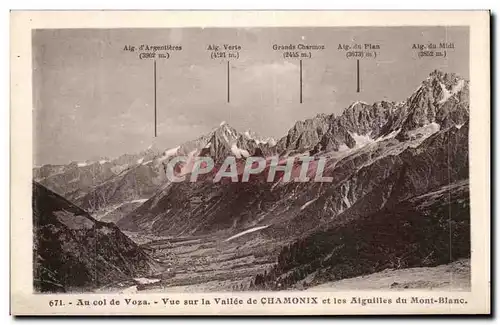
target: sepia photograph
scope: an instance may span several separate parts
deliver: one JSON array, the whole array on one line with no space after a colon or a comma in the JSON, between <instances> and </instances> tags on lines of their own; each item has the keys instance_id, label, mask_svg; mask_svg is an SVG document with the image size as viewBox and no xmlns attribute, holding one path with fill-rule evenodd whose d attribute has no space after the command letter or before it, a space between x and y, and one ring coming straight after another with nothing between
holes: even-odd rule
<instances>
[{"instance_id":1,"label":"sepia photograph","mask_svg":"<svg viewBox=\"0 0 500 325\"><path fill-rule=\"evenodd\" d=\"M34 116L33 223L34 229L34 288L42 292L145 290L214 291L254 290L415 289L447 288L466 291L470 286L470 236L468 138L469 125L468 29L459 27L374 28L286 28L122 30L37 30L33 32Z\"/></svg>"},{"instance_id":2,"label":"sepia photograph","mask_svg":"<svg viewBox=\"0 0 500 325\"><path fill-rule=\"evenodd\" d=\"M32 231L30 258L31 295L51 298L50 303L58 308L113 304L109 298L92 301L79 298L84 294L122 296L138 305L175 305L172 294L223 294L204 299L178 300L185 305L222 305L255 304L250 295L265 293L256 299L261 306L330 304L371 305L395 304L467 307L468 300L458 295L473 293L475 271L472 239L473 218L490 218L471 213L471 198L478 186L471 186L471 122L474 114L487 114L487 107L472 104L471 89L484 85L472 77L471 28L467 23L388 26L292 26L218 26L147 28L31 28L31 142L31 198L29 204L33 215L22 219ZM408 294L407 298L383 297L379 294ZM351 294L331 302L337 292ZM248 302L234 295L248 295ZM328 302L318 296L328 294Z\"/></svg>"}]
</instances>

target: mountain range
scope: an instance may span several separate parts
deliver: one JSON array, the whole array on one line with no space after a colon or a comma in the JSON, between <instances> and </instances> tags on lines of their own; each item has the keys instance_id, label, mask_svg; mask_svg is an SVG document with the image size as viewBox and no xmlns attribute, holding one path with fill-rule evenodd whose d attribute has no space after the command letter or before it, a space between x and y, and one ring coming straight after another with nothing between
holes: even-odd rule
<instances>
[{"instance_id":1,"label":"mountain range","mask_svg":"<svg viewBox=\"0 0 500 325\"><path fill-rule=\"evenodd\" d=\"M102 222L112 222L123 231L159 236L229 236L239 234L235 241L243 241L254 238L280 247L275 266L266 273L256 275L251 287L277 289L315 283L376 272L388 267L434 266L470 256L468 178L469 82L452 73L433 71L407 99L401 102L382 101L371 104L355 101L339 115L320 114L310 119L299 121L279 140L261 137L250 131L240 132L224 122L207 134L168 150L146 150L137 154L128 154L114 159L57 166L47 165L34 169L34 180L72 202ZM253 175L249 182L211 181L209 175L197 182L170 182L165 175L165 166L171 158L183 155L189 159L178 167L179 173L190 174L196 156L209 156L218 167L227 156L234 156L237 162L239 177L247 156L312 157L314 162L323 157L327 162L322 175L333 178L333 182L284 182L279 172L271 183L266 181L269 164L261 175ZM314 177L314 171L310 170L307 176Z\"/></svg>"}]
</instances>

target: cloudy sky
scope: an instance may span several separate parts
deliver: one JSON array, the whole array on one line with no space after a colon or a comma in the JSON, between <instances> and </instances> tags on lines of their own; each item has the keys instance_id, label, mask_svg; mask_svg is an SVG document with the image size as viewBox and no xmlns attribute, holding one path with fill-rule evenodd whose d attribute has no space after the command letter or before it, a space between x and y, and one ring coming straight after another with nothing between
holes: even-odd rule
<instances>
[{"instance_id":1,"label":"cloudy sky","mask_svg":"<svg viewBox=\"0 0 500 325\"><path fill-rule=\"evenodd\" d=\"M435 69L452 72L468 78L468 29L460 27L408 27L380 28L271 28L229 29L225 28L76 30L38 30L33 32L33 88L35 165L53 163L57 164L118 156L122 154L139 152L152 144L167 149L204 134L225 121L242 132L249 128L263 136L282 137L296 121L312 117L319 113L341 113L352 101L404 100ZM182 45L183 51L173 52L170 59L157 61L158 138L154 138L154 105L153 60L139 60L137 53L122 51L125 45L139 46L141 44L161 45L165 44ZM299 64L297 60L283 58L280 52L272 51L273 44L299 44L325 44L326 50L313 52L313 58L303 60L303 103L299 104ZM340 43L380 43L377 60L366 59L360 61L361 91L356 93L356 61L345 57L345 53L337 49ZM226 43L242 45L239 60L231 61L231 101L227 104L226 61L211 59L206 47L210 44L222 45ZM444 42L455 42L455 50L448 51L447 58L417 59L413 43Z\"/></svg>"}]
</instances>

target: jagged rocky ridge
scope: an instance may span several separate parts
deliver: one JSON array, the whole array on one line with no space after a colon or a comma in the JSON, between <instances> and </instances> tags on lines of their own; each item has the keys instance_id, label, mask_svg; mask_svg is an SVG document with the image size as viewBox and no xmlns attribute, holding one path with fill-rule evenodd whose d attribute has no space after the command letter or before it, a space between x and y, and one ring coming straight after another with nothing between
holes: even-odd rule
<instances>
[{"instance_id":1,"label":"jagged rocky ridge","mask_svg":"<svg viewBox=\"0 0 500 325\"><path fill-rule=\"evenodd\" d=\"M225 122L207 134L169 150L149 153L145 159L135 156L118 171L112 169L112 175L99 176L91 186L79 191L77 202L104 220L115 221L121 229L148 234L173 236L212 235L229 238L238 233L258 228L234 240L244 242L255 238L283 247L274 268L254 279L254 288L278 289L291 287L298 288L316 283L365 274L392 267L431 266L468 256L470 250L468 188L469 83L455 75L434 71L406 101L398 103L383 101L371 105L360 102L353 103L339 116L321 114L311 119L297 122L280 141L260 138L251 132L239 133ZM324 174L333 178L331 183L287 183L281 181L282 174L278 173L273 182L266 182L268 166L262 174L252 176L249 182L212 181L214 173L201 176L198 182L169 183L164 174L165 163L177 155L189 156L187 164L178 166L179 172L189 175L194 159L198 156L210 156L215 160L217 169L226 156L236 156L240 176L246 157L253 155L268 157L277 154L281 156L310 155L316 159L327 158ZM41 169L37 173L48 178L65 173L63 166L51 173ZM445 240L452 233L451 256ZM379 229L388 231L382 238ZM307 175L314 178L314 171Z\"/></svg>"},{"instance_id":2,"label":"jagged rocky ridge","mask_svg":"<svg viewBox=\"0 0 500 325\"><path fill-rule=\"evenodd\" d=\"M407 100L399 103L385 101L377 102L372 105L362 102L356 102L350 105L340 116L320 114L313 118L303 121L299 121L289 130L287 135L278 141L277 151L282 154L298 152L313 148L314 153L321 151L336 151L354 148L357 143L371 141L393 135L399 140L403 141L434 133L440 128L445 128L455 125L462 125L468 120L469 112L469 82L452 73L444 73L435 70L430 75Z\"/></svg>"},{"instance_id":3,"label":"jagged rocky ridge","mask_svg":"<svg viewBox=\"0 0 500 325\"><path fill-rule=\"evenodd\" d=\"M165 151L157 150L147 150L136 155L123 155L117 159L83 164L72 163L66 166L44 166L34 170L35 178L50 189L74 202L93 214L96 218L111 221L117 221L124 215L132 212L168 184L165 174L165 165L169 160L178 155L188 156L191 160L183 167L188 174L196 156L210 156L219 164L228 156L234 156L243 161L248 155L267 156L278 154L285 156L300 154L321 155L334 152L340 153L361 147L374 142L394 138L401 142L418 140L453 125L463 125L468 119L469 110L468 95L468 82L455 75L434 71L407 100L400 103L384 101L369 105L362 102L353 103L339 116L321 114L311 119L297 122L284 137L277 142L270 138L264 140L250 131L240 133L224 122L209 133L179 146Z\"/></svg>"},{"instance_id":4,"label":"jagged rocky ridge","mask_svg":"<svg viewBox=\"0 0 500 325\"><path fill-rule=\"evenodd\" d=\"M352 104L341 116L323 115L298 123L277 144L277 152L287 155L299 152L329 159L323 175L333 177L332 183L282 183L278 174L274 183L265 182L267 170L247 183L201 181L194 183L167 183L150 199L119 221L118 225L126 230L149 232L164 235L204 234L224 230L238 231L260 226L270 226L259 232L263 236L285 240L312 230L319 225L323 228L348 209L352 215L357 209L364 213L370 212L456 181L468 178L468 82L451 75L434 72L407 101L397 104L386 102L377 103L371 106L363 103Z\"/></svg>"},{"instance_id":5,"label":"jagged rocky ridge","mask_svg":"<svg viewBox=\"0 0 500 325\"><path fill-rule=\"evenodd\" d=\"M162 151L160 150L148 149L138 154L133 155L127 154L114 159L104 159L96 162L72 163L68 165L45 165L34 169L34 179L55 192L63 196L91 213L100 220L114 222L141 205L167 182L165 170L165 164L175 156L181 155L190 157L192 162L196 156L210 156L219 164L229 155L242 158L252 155L266 156L274 153L276 142L273 138L262 138L250 130L240 133L223 121L218 127L196 139L185 143L177 147Z\"/></svg>"},{"instance_id":6,"label":"jagged rocky ridge","mask_svg":"<svg viewBox=\"0 0 500 325\"><path fill-rule=\"evenodd\" d=\"M146 276L154 274L160 271L160 266L112 223L105 223L94 220L88 213L38 183L33 182L33 221L34 243L33 251L34 267L34 287L37 292L63 292L93 289L101 286L128 280L134 277Z\"/></svg>"}]
</instances>

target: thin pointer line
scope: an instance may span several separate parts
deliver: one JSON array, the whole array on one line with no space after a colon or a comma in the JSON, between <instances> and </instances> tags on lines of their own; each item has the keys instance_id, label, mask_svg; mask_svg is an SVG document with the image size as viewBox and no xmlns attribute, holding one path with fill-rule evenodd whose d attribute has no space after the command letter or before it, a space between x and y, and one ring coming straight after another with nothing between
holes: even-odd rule
<instances>
[{"instance_id":1,"label":"thin pointer line","mask_svg":"<svg viewBox=\"0 0 500 325\"><path fill-rule=\"evenodd\" d=\"M230 68L229 59L227 62L227 101L229 104L230 100Z\"/></svg>"},{"instance_id":2,"label":"thin pointer line","mask_svg":"<svg viewBox=\"0 0 500 325\"><path fill-rule=\"evenodd\" d=\"M300 60L300 103L304 102L303 101L302 86L303 81L302 83L302 60Z\"/></svg>"},{"instance_id":3,"label":"thin pointer line","mask_svg":"<svg viewBox=\"0 0 500 325\"><path fill-rule=\"evenodd\" d=\"M359 66L359 58L357 61L357 91L359 94L360 90L360 81Z\"/></svg>"},{"instance_id":4,"label":"thin pointer line","mask_svg":"<svg viewBox=\"0 0 500 325\"><path fill-rule=\"evenodd\" d=\"M157 90L156 66L156 60L154 60L154 137L157 137Z\"/></svg>"}]
</instances>

